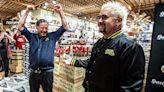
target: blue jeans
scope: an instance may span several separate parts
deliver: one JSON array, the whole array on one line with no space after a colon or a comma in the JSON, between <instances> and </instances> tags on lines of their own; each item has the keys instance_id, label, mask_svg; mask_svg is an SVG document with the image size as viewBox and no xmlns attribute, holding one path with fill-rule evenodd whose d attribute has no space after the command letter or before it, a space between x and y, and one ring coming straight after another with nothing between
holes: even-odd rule
<instances>
[{"instance_id":1,"label":"blue jeans","mask_svg":"<svg viewBox=\"0 0 164 92\"><path fill-rule=\"evenodd\" d=\"M31 72L29 78L30 88L30 92L39 92L40 84L42 87L44 92L52 92L53 84L53 71L49 72L43 72L39 73Z\"/></svg>"}]
</instances>

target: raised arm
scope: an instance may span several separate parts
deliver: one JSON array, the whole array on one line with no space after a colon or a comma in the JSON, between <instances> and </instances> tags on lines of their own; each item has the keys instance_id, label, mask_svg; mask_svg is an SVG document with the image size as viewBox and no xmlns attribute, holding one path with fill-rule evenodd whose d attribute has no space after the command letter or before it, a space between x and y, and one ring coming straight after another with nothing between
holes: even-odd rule
<instances>
[{"instance_id":1,"label":"raised arm","mask_svg":"<svg viewBox=\"0 0 164 92\"><path fill-rule=\"evenodd\" d=\"M62 25L66 31L68 29L68 25L66 19L62 8L60 4L57 4L53 6L53 9L57 12L58 12L61 18Z\"/></svg>"},{"instance_id":2,"label":"raised arm","mask_svg":"<svg viewBox=\"0 0 164 92\"><path fill-rule=\"evenodd\" d=\"M25 8L25 12L20 18L18 24L18 30L21 31L24 29L24 25L28 15L30 11L34 9L34 5L27 5L26 10Z\"/></svg>"},{"instance_id":3,"label":"raised arm","mask_svg":"<svg viewBox=\"0 0 164 92\"><path fill-rule=\"evenodd\" d=\"M11 41L15 43L16 42L14 38L5 32L4 31L4 36L5 36Z\"/></svg>"}]
</instances>

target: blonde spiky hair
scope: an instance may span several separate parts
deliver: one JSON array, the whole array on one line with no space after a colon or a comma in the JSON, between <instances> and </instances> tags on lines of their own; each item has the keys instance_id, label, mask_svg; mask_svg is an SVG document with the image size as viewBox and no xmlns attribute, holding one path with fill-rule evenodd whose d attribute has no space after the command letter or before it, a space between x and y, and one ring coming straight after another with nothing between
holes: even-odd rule
<instances>
[{"instance_id":1,"label":"blonde spiky hair","mask_svg":"<svg viewBox=\"0 0 164 92\"><path fill-rule=\"evenodd\" d=\"M126 27L126 22L128 14L129 13L128 10L122 3L114 1L113 2L109 1L111 2L108 2L101 7L101 9L109 9L110 10L112 15L121 17L122 19L122 29L123 31Z\"/></svg>"}]
</instances>

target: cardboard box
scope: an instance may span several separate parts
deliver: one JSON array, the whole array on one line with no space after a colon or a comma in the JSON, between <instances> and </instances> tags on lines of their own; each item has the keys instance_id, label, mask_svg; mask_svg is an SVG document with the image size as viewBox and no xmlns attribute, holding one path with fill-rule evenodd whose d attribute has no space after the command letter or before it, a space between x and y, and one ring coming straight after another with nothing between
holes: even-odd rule
<instances>
[{"instance_id":1,"label":"cardboard box","mask_svg":"<svg viewBox=\"0 0 164 92\"><path fill-rule=\"evenodd\" d=\"M22 66L23 64L23 60L11 60L11 63L9 64L17 66Z\"/></svg>"},{"instance_id":2,"label":"cardboard box","mask_svg":"<svg viewBox=\"0 0 164 92\"><path fill-rule=\"evenodd\" d=\"M68 81L59 77L59 92L84 92L84 88L82 86L83 81L82 81L75 83L68 82Z\"/></svg>"},{"instance_id":3,"label":"cardboard box","mask_svg":"<svg viewBox=\"0 0 164 92\"><path fill-rule=\"evenodd\" d=\"M74 83L76 82L76 78L78 80L84 77L85 71L85 69L83 68L76 67L68 65L61 63L59 63L59 76L63 77L64 78L72 80L73 84Z\"/></svg>"},{"instance_id":4,"label":"cardboard box","mask_svg":"<svg viewBox=\"0 0 164 92\"><path fill-rule=\"evenodd\" d=\"M15 66L17 65L11 65L10 63L9 67L10 69L15 68L23 68L23 65Z\"/></svg>"},{"instance_id":5,"label":"cardboard box","mask_svg":"<svg viewBox=\"0 0 164 92\"><path fill-rule=\"evenodd\" d=\"M23 56L12 56L12 60L23 60Z\"/></svg>"},{"instance_id":6,"label":"cardboard box","mask_svg":"<svg viewBox=\"0 0 164 92\"><path fill-rule=\"evenodd\" d=\"M59 92L59 88L54 82L53 85L53 92Z\"/></svg>"},{"instance_id":7,"label":"cardboard box","mask_svg":"<svg viewBox=\"0 0 164 92\"><path fill-rule=\"evenodd\" d=\"M60 60L60 57L55 56L54 59L54 63L55 63L59 64Z\"/></svg>"},{"instance_id":8,"label":"cardboard box","mask_svg":"<svg viewBox=\"0 0 164 92\"><path fill-rule=\"evenodd\" d=\"M3 79L5 75L4 71L0 72L0 79Z\"/></svg>"},{"instance_id":9,"label":"cardboard box","mask_svg":"<svg viewBox=\"0 0 164 92\"><path fill-rule=\"evenodd\" d=\"M59 76L58 75L54 75L54 77L53 84L56 85L54 86L58 88L59 86Z\"/></svg>"},{"instance_id":10,"label":"cardboard box","mask_svg":"<svg viewBox=\"0 0 164 92\"><path fill-rule=\"evenodd\" d=\"M23 56L23 55L22 51L21 53L16 53L12 52L12 55L15 56Z\"/></svg>"},{"instance_id":11,"label":"cardboard box","mask_svg":"<svg viewBox=\"0 0 164 92\"><path fill-rule=\"evenodd\" d=\"M16 73L20 73L23 72L23 67L14 66L10 66L10 72Z\"/></svg>"},{"instance_id":12,"label":"cardboard box","mask_svg":"<svg viewBox=\"0 0 164 92\"><path fill-rule=\"evenodd\" d=\"M25 51L23 50L12 50L12 53L23 53Z\"/></svg>"},{"instance_id":13,"label":"cardboard box","mask_svg":"<svg viewBox=\"0 0 164 92\"><path fill-rule=\"evenodd\" d=\"M54 74L59 75L59 68L60 70L59 66L60 68L59 64L55 63L54 66Z\"/></svg>"}]
</instances>

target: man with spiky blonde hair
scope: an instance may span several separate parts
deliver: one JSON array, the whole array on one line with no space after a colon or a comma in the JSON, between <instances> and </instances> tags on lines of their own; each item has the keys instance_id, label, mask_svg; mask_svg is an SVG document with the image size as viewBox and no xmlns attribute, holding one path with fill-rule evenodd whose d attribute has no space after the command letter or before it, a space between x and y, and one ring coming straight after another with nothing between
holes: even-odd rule
<instances>
[{"instance_id":1,"label":"man with spiky blonde hair","mask_svg":"<svg viewBox=\"0 0 164 92\"><path fill-rule=\"evenodd\" d=\"M126 25L126 19L128 14L128 10L121 3L117 2L110 2L108 3L103 5L98 16L97 15L97 19L99 30L103 35L103 37L98 40L93 47L91 54L91 57L87 60L76 60L71 62L71 65L73 65L77 67L82 67L86 68L86 75L84 80L83 85L85 89L85 92L140 92L142 88L143 84L144 74L145 58L143 50L141 46L137 43L127 37L121 32L125 29L123 29Z\"/></svg>"},{"instance_id":2,"label":"man with spiky blonde hair","mask_svg":"<svg viewBox=\"0 0 164 92\"><path fill-rule=\"evenodd\" d=\"M103 9L112 10L111 13L113 16L120 16L118 17L122 18L122 30L125 30L126 28L126 24L127 20L126 22L128 14L129 13L126 7L124 6L120 3L116 2L111 2L113 3L109 2L105 4L101 7L101 11Z\"/></svg>"}]
</instances>

